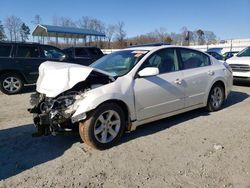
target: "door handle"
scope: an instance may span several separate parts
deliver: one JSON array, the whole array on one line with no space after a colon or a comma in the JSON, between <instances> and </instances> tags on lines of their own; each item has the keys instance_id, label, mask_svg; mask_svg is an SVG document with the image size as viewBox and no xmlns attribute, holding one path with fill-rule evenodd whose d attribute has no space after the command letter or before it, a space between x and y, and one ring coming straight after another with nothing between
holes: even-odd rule
<instances>
[{"instance_id":1,"label":"door handle","mask_svg":"<svg viewBox=\"0 0 250 188\"><path fill-rule=\"evenodd\" d=\"M174 81L175 84L180 85L182 84L182 80L178 78Z\"/></svg>"},{"instance_id":2,"label":"door handle","mask_svg":"<svg viewBox=\"0 0 250 188\"><path fill-rule=\"evenodd\" d=\"M209 72L208 70L208 74L212 76L216 73L215 72L210 70Z\"/></svg>"}]
</instances>

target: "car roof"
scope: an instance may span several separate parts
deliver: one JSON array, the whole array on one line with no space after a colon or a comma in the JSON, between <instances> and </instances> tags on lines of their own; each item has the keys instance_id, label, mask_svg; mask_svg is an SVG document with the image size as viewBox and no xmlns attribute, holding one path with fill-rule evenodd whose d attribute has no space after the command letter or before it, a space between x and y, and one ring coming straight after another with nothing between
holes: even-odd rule
<instances>
[{"instance_id":1,"label":"car roof","mask_svg":"<svg viewBox=\"0 0 250 188\"><path fill-rule=\"evenodd\" d=\"M135 47L131 47L123 49L122 48L122 52L124 49L124 51L127 50L131 50L146 51L154 51L167 48L181 48L194 50L204 53L203 51L196 49L184 46L170 45L163 45L161 46L147 46Z\"/></svg>"},{"instance_id":2,"label":"car roof","mask_svg":"<svg viewBox=\"0 0 250 188\"><path fill-rule=\"evenodd\" d=\"M98 47L90 46L84 46L82 47L78 46L76 47L68 47L63 49L63 50L72 49L82 49L80 48L87 49L100 49Z\"/></svg>"}]
</instances>

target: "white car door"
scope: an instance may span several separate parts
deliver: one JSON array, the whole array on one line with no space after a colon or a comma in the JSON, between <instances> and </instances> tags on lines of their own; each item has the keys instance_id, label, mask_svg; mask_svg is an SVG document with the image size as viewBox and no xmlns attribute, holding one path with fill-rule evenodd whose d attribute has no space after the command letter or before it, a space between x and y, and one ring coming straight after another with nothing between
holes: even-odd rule
<instances>
[{"instance_id":1,"label":"white car door","mask_svg":"<svg viewBox=\"0 0 250 188\"><path fill-rule=\"evenodd\" d=\"M185 85L185 107L188 107L200 104L204 102L204 98L208 89L210 86L214 75L213 66L211 66L210 59L207 55L201 52L195 50L187 49L186 49L182 48L184 49L179 49L180 54L180 58L182 62L183 76L183 85Z\"/></svg>"},{"instance_id":2,"label":"white car door","mask_svg":"<svg viewBox=\"0 0 250 188\"><path fill-rule=\"evenodd\" d=\"M184 95L183 88L181 82L182 78L182 74L179 70L179 68L176 50L171 48L160 50L151 55L142 65L140 69L141 70L146 67L155 67L159 68L159 75L147 77L139 78L139 77L134 80L134 85L135 105L137 117L138 121L164 114L178 110L184 108Z\"/></svg>"}]
</instances>

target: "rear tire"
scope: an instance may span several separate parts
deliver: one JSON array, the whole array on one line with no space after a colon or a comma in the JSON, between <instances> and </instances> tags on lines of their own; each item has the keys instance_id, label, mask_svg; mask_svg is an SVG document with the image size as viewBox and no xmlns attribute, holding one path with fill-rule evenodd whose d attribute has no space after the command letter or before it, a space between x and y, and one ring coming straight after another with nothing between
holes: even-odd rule
<instances>
[{"instance_id":1,"label":"rear tire","mask_svg":"<svg viewBox=\"0 0 250 188\"><path fill-rule=\"evenodd\" d=\"M19 93L23 88L24 84L24 82L22 78L18 74L14 73L7 73L0 76L0 90L5 94L10 95Z\"/></svg>"},{"instance_id":2,"label":"rear tire","mask_svg":"<svg viewBox=\"0 0 250 188\"><path fill-rule=\"evenodd\" d=\"M100 149L101 150L110 148L116 144L119 141L123 134L125 130L125 116L120 106L115 103L105 103L101 105L95 110L95 111L91 113L86 121L82 122L79 123L79 132L82 139L85 143L96 149Z\"/></svg>"},{"instance_id":3,"label":"rear tire","mask_svg":"<svg viewBox=\"0 0 250 188\"><path fill-rule=\"evenodd\" d=\"M211 112L220 110L225 99L225 92L224 87L220 84L215 84L211 89L208 97L207 106L206 105L207 110Z\"/></svg>"}]
</instances>

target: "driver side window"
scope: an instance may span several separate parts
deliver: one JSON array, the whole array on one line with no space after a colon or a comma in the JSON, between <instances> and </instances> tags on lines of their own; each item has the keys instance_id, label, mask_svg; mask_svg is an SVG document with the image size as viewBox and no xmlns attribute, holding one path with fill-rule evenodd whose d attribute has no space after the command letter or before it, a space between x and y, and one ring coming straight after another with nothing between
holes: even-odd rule
<instances>
[{"instance_id":1,"label":"driver side window","mask_svg":"<svg viewBox=\"0 0 250 188\"><path fill-rule=\"evenodd\" d=\"M47 59L59 59L63 57L64 55L64 53L53 47L49 46L42 46L42 48L43 56Z\"/></svg>"},{"instance_id":2,"label":"driver side window","mask_svg":"<svg viewBox=\"0 0 250 188\"><path fill-rule=\"evenodd\" d=\"M160 50L151 55L143 64L140 70L147 67L154 67L159 69L159 73L161 74L165 73L172 72L179 70L178 62L177 57L176 50L174 49L168 48L170 49L166 49Z\"/></svg>"}]
</instances>

